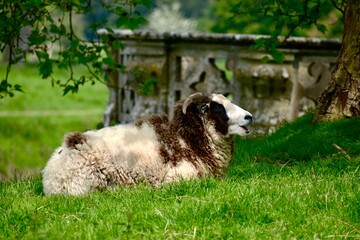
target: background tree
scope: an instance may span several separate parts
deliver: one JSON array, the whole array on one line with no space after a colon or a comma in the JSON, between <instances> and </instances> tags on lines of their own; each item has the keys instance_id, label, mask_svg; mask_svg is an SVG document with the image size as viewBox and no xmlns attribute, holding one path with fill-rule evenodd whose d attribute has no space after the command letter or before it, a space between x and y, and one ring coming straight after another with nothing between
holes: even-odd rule
<instances>
[{"instance_id":1,"label":"background tree","mask_svg":"<svg viewBox=\"0 0 360 240\"><path fill-rule=\"evenodd\" d=\"M331 80L328 86L319 98L319 103L316 110L314 121L321 119L335 119L343 116L348 117L360 116L360 36L360 6L359 1L355 0L346 1L344 25L344 31L342 39L342 45L336 65L332 75Z\"/></svg>"},{"instance_id":2,"label":"background tree","mask_svg":"<svg viewBox=\"0 0 360 240\"><path fill-rule=\"evenodd\" d=\"M109 52L109 46L100 44L109 36L98 36L95 31L101 27L107 27L111 33L113 27L123 27L134 29L146 22L141 14L146 12L143 7L157 6L157 1L145 0L117 0L113 1L79 0L60 1L14 0L5 0L0 3L0 50L4 53L8 48L8 63L6 72L0 81L0 98L13 95L15 91L22 91L21 86L11 83L8 78L11 66L24 58L24 50L21 46L22 42L26 44L29 50L36 54L39 61L39 70L42 77L51 79L51 83L63 87L65 93L78 91L79 86L89 82L93 84L97 81L102 81L100 73L104 65L114 69L122 66L115 66ZM268 34L271 38L261 39L256 43L255 47L267 50L276 61L282 61L283 55L276 49L286 42L287 37L295 35L315 36L338 37L343 28L343 45L329 86L320 97L314 120L337 118L343 116L360 116L359 94L360 86L359 80L360 62L359 58L360 44L360 24L358 20L360 16L360 3L356 0L306 0L302 1L280 0L228 0L214 1L186 0L181 2L180 9L183 16L207 18L207 25L202 21L200 29L204 30L209 29L216 32L231 32ZM75 28L74 19L79 14L92 21L88 27L87 38L77 33ZM68 70L69 76L68 80L64 82L52 78L52 74L55 68ZM80 64L88 69L88 76L76 76L71 68L75 64ZM59 50L52 56L48 50L57 43ZM196 7L187 9L187 5L196 6L201 13L197 14L193 11ZM174 0L159 0L159 3L172 4ZM122 44L118 41L114 41L112 47L119 48ZM280 35L285 36L285 40L278 40Z\"/></svg>"},{"instance_id":3,"label":"background tree","mask_svg":"<svg viewBox=\"0 0 360 240\"><path fill-rule=\"evenodd\" d=\"M330 81L325 91L321 94L314 118L314 122L318 120L360 116L360 20L360 5L358 0L316 0L294 1L266 0L252 1L227 0L216 2L213 6L217 16L221 19L227 19L223 21L218 20L213 26L214 31L224 31L224 29L233 32L268 34L271 38L261 39L257 42L256 47L264 49L271 53L275 61L282 61L283 55L276 49L286 42L287 38L294 35L307 35L312 37L317 36L315 29L327 37L335 37L343 28L342 40L342 45L337 62ZM279 40L279 35L285 36L285 40Z\"/></svg>"},{"instance_id":4,"label":"background tree","mask_svg":"<svg viewBox=\"0 0 360 240\"><path fill-rule=\"evenodd\" d=\"M275 36L284 35L315 37L339 37L342 32L343 19L342 8L342 3L336 3L340 6L334 7L334 1L324 0L292 1L259 0L255 1L249 0L223 0L213 2L212 9L215 20L212 25L210 31L214 32L218 32L273 35Z\"/></svg>"},{"instance_id":5,"label":"background tree","mask_svg":"<svg viewBox=\"0 0 360 240\"><path fill-rule=\"evenodd\" d=\"M71 92L77 92L80 86L88 82L93 84L97 81L102 81L101 72L104 65L113 68L118 68L111 57L109 46L102 44L109 37L104 35L99 36L96 32L99 27L106 27L111 32L113 27L123 27L133 29L147 21L141 16L139 6L149 7L152 0L117 0L113 1L79 0L58 1L54 0L47 1L27 0L3 0L0 4L0 49L3 54L7 48L7 68L5 74L1 74L0 91L0 99L6 96L13 96L15 91L22 91L21 86L10 82L9 75L12 66L25 58L27 51L34 53L38 59L38 67L41 77L51 79L52 85L58 85L63 88L64 94ZM79 20L79 16L91 18L91 22L88 27L90 31L90 39L85 38L82 32L76 31L77 22L74 21L76 16ZM53 78L53 72L55 68L68 71L68 79L64 82ZM87 75L77 76L73 70L73 65L81 65L88 69ZM101 6L102 10L101 15L112 16L108 18L100 18L95 14L96 6ZM117 48L121 47L121 43L114 40L113 47ZM56 52L51 52L54 46L58 46ZM20 46L25 44L26 48Z\"/></svg>"}]
</instances>

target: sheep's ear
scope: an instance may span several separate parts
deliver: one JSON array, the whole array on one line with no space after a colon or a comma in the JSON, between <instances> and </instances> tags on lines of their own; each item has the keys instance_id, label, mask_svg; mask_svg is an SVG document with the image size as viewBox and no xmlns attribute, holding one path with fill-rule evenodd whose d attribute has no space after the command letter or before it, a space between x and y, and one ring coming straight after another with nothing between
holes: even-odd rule
<instances>
[{"instance_id":1,"label":"sheep's ear","mask_svg":"<svg viewBox=\"0 0 360 240\"><path fill-rule=\"evenodd\" d=\"M209 102L212 98L212 94L205 93L199 92L191 95L187 98L185 100L183 104L182 109L183 114L186 114L187 108L191 103L196 102L194 103L205 102Z\"/></svg>"}]
</instances>

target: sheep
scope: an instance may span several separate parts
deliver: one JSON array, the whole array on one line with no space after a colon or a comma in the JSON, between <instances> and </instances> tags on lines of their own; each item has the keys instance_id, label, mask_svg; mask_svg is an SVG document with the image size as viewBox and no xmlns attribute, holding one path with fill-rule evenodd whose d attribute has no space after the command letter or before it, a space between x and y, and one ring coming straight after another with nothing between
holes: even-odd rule
<instances>
[{"instance_id":1,"label":"sheep","mask_svg":"<svg viewBox=\"0 0 360 240\"><path fill-rule=\"evenodd\" d=\"M222 177L231 161L234 148L234 135L246 136L250 133L246 125L251 124L253 120L252 115L247 111L234 104L221 94L196 93L176 103L170 116L164 114L154 115L130 124L123 124L92 131L71 133L65 136L61 147L57 148L50 158L42 172L43 178L43 190L45 194L83 195L90 192L127 185L133 185L145 182L156 187L175 181L202 178L210 176Z\"/></svg>"}]
</instances>

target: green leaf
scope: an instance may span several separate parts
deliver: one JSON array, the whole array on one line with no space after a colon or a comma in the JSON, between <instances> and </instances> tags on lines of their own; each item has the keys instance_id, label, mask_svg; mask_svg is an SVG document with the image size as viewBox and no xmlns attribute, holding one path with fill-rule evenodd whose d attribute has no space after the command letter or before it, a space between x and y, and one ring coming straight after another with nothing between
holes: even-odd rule
<instances>
[{"instance_id":1,"label":"green leaf","mask_svg":"<svg viewBox=\"0 0 360 240\"><path fill-rule=\"evenodd\" d=\"M79 44L79 40L78 39L75 39L71 40L71 48L76 49L77 48Z\"/></svg>"},{"instance_id":2,"label":"green leaf","mask_svg":"<svg viewBox=\"0 0 360 240\"><path fill-rule=\"evenodd\" d=\"M327 30L326 26L322 24L316 24L317 30L323 33L324 35Z\"/></svg>"},{"instance_id":3,"label":"green leaf","mask_svg":"<svg viewBox=\"0 0 360 240\"><path fill-rule=\"evenodd\" d=\"M114 66L114 62L112 58L108 57L107 57L103 59L103 63L106 64L111 68L115 67Z\"/></svg>"},{"instance_id":4,"label":"green leaf","mask_svg":"<svg viewBox=\"0 0 360 240\"><path fill-rule=\"evenodd\" d=\"M283 62L283 61L285 57L284 53L281 52L277 50L273 50L275 51L271 51L270 53L276 63L277 61L278 63Z\"/></svg>"},{"instance_id":5,"label":"green leaf","mask_svg":"<svg viewBox=\"0 0 360 240\"><path fill-rule=\"evenodd\" d=\"M68 85L64 88L63 92L63 96L64 96L68 93L70 93L68 92L74 93L78 92L78 87L72 85Z\"/></svg>"},{"instance_id":6,"label":"green leaf","mask_svg":"<svg viewBox=\"0 0 360 240\"><path fill-rule=\"evenodd\" d=\"M125 72L127 68L126 67L125 65L121 64L120 64L115 68L121 72Z\"/></svg>"},{"instance_id":7,"label":"green leaf","mask_svg":"<svg viewBox=\"0 0 360 240\"><path fill-rule=\"evenodd\" d=\"M114 32L114 30L112 28L108 27L104 28L109 32L107 33L113 34Z\"/></svg>"},{"instance_id":8,"label":"green leaf","mask_svg":"<svg viewBox=\"0 0 360 240\"><path fill-rule=\"evenodd\" d=\"M35 53L38 58L40 61L46 59L44 60L49 59L49 57L48 53L41 51L35 50Z\"/></svg>"},{"instance_id":9,"label":"green leaf","mask_svg":"<svg viewBox=\"0 0 360 240\"><path fill-rule=\"evenodd\" d=\"M99 37L101 41L105 42L109 40L109 36L107 35L100 35Z\"/></svg>"},{"instance_id":10,"label":"green leaf","mask_svg":"<svg viewBox=\"0 0 360 240\"><path fill-rule=\"evenodd\" d=\"M84 64L86 64L90 61L93 60L89 58L82 54L78 54L78 63L86 65Z\"/></svg>"},{"instance_id":11,"label":"green leaf","mask_svg":"<svg viewBox=\"0 0 360 240\"><path fill-rule=\"evenodd\" d=\"M21 85L17 84L14 85L14 90L20 92L24 92Z\"/></svg>"},{"instance_id":12,"label":"green leaf","mask_svg":"<svg viewBox=\"0 0 360 240\"><path fill-rule=\"evenodd\" d=\"M0 86L0 99L4 98L6 96L14 97L14 91L23 92L22 87L20 85L16 84L13 86L6 81L5 79L1 81Z\"/></svg>"},{"instance_id":13,"label":"green leaf","mask_svg":"<svg viewBox=\"0 0 360 240\"><path fill-rule=\"evenodd\" d=\"M30 35L28 39L29 41L29 45L39 45L43 43L44 41L44 37L40 34L41 33L35 30L33 30Z\"/></svg>"},{"instance_id":14,"label":"green leaf","mask_svg":"<svg viewBox=\"0 0 360 240\"><path fill-rule=\"evenodd\" d=\"M133 30L137 28L139 28L139 26L144 25L148 22L147 21L144 17L140 16L135 16L131 18L130 19L130 20L127 26L129 29Z\"/></svg>"},{"instance_id":15,"label":"green leaf","mask_svg":"<svg viewBox=\"0 0 360 240\"><path fill-rule=\"evenodd\" d=\"M68 63L63 61L62 61L58 63L57 66L59 69L68 69L69 67Z\"/></svg>"},{"instance_id":16,"label":"green leaf","mask_svg":"<svg viewBox=\"0 0 360 240\"><path fill-rule=\"evenodd\" d=\"M46 78L50 76L53 72L52 61L48 59L44 61L39 63L39 72L41 76L42 74L42 78Z\"/></svg>"},{"instance_id":17,"label":"green leaf","mask_svg":"<svg viewBox=\"0 0 360 240\"><path fill-rule=\"evenodd\" d=\"M258 38L260 39L256 39L254 44L252 45L251 46L252 49L260 49L265 47L266 39L264 38Z\"/></svg>"},{"instance_id":18,"label":"green leaf","mask_svg":"<svg viewBox=\"0 0 360 240\"><path fill-rule=\"evenodd\" d=\"M23 54L19 54L21 55L14 56L16 57L12 59L12 64L18 63L19 61L23 59Z\"/></svg>"},{"instance_id":19,"label":"green leaf","mask_svg":"<svg viewBox=\"0 0 360 240\"><path fill-rule=\"evenodd\" d=\"M53 24L51 24L50 27L50 32L53 33L58 34L59 33L59 29L57 25Z\"/></svg>"},{"instance_id":20,"label":"green leaf","mask_svg":"<svg viewBox=\"0 0 360 240\"><path fill-rule=\"evenodd\" d=\"M147 79L144 83L139 84L140 92L145 95L150 95L155 93L155 88L157 81L157 79L155 78L151 78Z\"/></svg>"},{"instance_id":21,"label":"green leaf","mask_svg":"<svg viewBox=\"0 0 360 240\"><path fill-rule=\"evenodd\" d=\"M83 44L79 44L78 48L79 46L80 51L85 52L87 48L87 46Z\"/></svg>"},{"instance_id":22,"label":"green leaf","mask_svg":"<svg viewBox=\"0 0 360 240\"><path fill-rule=\"evenodd\" d=\"M149 9L151 6L152 1L150 0L134 0L134 4L136 5L140 5L144 6Z\"/></svg>"},{"instance_id":23,"label":"green leaf","mask_svg":"<svg viewBox=\"0 0 360 240\"><path fill-rule=\"evenodd\" d=\"M102 67L102 63L100 62L95 62L92 64L92 68L93 67L97 69L101 69Z\"/></svg>"},{"instance_id":24,"label":"green leaf","mask_svg":"<svg viewBox=\"0 0 360 240\"><path fill-rule=\"evenodd\" d=\"M121 50L124 46L123 43L119 40L115 40L114 42L113 40L112 47L115 49L120 49L121 47Z\"/></svg>"},{"instance_id":25,"label":"green leaf","mask_svg":"<svg viewBox=\"0 0 360 240\"><path fill-rule=\"evenodd\" d=\"M263 63L267 63L270 59L269 56L265 56L264 57L263 56L261 60Z\"/></svg>"},{"instance_id":26,"label":"green leaf","mask_svg":"<svg viewBox=\"0 0 360 240\"><path fill-rule=\"evenodd\" d=\"M11 88L11 86L5 79L1 81L0 86L0 91L3 92L7 92L8 88Z\"/></svg>"},{"instance_id":27,"label":"green leaf","mask_svg":"<svg viewBox=\"0 0 360 240\"><path fill-rule=\"evenodd\" d=\"M126 26L128 22L128 18L120 17L115 21L115 24L118 29L119 28Z\"/></svg>"}]
</instances>

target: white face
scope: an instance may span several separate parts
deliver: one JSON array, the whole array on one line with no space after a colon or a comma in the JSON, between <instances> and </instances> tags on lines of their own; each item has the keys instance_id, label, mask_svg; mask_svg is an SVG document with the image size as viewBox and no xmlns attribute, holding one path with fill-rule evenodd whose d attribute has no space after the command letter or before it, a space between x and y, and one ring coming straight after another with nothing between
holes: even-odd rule
<instances>
[{"instance_id":1,"label":"white face","mask_svg":"<svg viewBox=\"0 0 360 240\"><path fill-rule=\"evenodd\" d=\"M242 136L248 135L250 132L245 126L250 124L254 121L253 120L252 114L245 110L234 104L228 99L222 95L220 94L213 94L213 96L212 100L219 103L223 105L229 118L228 125L229 126L228 130L228 134L232 135L235 134Z\"/></svg>"}]
</instances>

